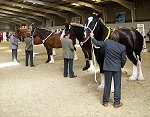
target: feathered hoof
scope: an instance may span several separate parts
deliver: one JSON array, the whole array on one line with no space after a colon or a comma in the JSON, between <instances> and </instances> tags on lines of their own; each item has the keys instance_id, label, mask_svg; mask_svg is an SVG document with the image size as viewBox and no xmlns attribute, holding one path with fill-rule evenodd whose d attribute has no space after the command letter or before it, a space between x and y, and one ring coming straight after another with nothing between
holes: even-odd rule
<instances>
[{"instance_id":1,"label":"feathered hoof","mask_svg":"<svg viewBox=\"0 0 150 117\"><path fill-rule=\"evenodd\" d=\"M146 79L143 77L138 77L138 81L142 81Z\"/></svg>"},{"instance_id":2,"label":"feathered hoof","mask_svg":"<svg viewBox=\"0 0 150 117\"><path fill-rule=\"evenodd\" d=\"M130 82L131 81L134 81L138 78L134 76L130 76L132 77L129 77Z\"/></svg>"},{"instance_id":3,"label":"feathered hoof","mask_svg":"<svg viewBox=\"0 0 150 117\"><path fill-rule=\"evenodd\" d=\"M49 63L49 60L48 60L44 63Z\"/></svg>"},{"instance_id":4,"label":"feathered hoof","mask_svg":"<svg viewBox=\"0 0 150 117\"><path fill-rule=\"evenodd\" d=\"M55 62L53 61L49 61L49 63L53 64Z\"/></svg>"},{"instance_id":5,"label":"feathered hoof","mask_svg":"<svg viewBox=\"0 0 150 117\"><path fill-rule=\"evenodd\" d=\"M114 88L111 88L111 93L114 93Z\"/></svg>"},{"instance_id":6,"label":"feathered hoof","mask_svg":"<svg viewBox=\"0 0 150 117\"><path fill-rule=\"evenodd\" d=\"M78 60L78 57L75 57L74 59L75 61Z\"/></svg>"},{"instance_id":7,"label":"feathered hoof","mask_svg":"<svg viewBox=\"0 0 150 117\"><path fill-rule=\"evenodd\" d=\"M88 71L94 71L94 68L90 67L89 69L88 67Z\"/></svg>"}]
</instances>

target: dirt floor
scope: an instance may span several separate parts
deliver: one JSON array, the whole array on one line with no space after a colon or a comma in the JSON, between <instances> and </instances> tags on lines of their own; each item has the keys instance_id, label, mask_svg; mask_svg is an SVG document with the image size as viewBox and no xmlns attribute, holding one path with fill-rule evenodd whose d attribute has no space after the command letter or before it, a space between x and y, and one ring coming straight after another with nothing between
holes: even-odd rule
<instances>
[{"instance_id":1,"label":"dirt floor","mask_svg":"<svg viewBox=\"0 0 150 117\"><path fill-rule=\"evenodd\" d=\"M18 58L19 64L13 64L11 66L11 51L9 48L9 43L5 42L6 43L0 43L0 117L9 117L38 116L42 117L55 116L84 116L115 117L150 117L150 57L150 53L146 53L142 52L142 68L145 79L145 81L127 81L132 72L132 65L130 61L126 62L125 69L128 73L128 75L123 74L122 79L122 97L123 107L117 109L113 108L113 93L111 96L110 103L108 107L102 107L101 103L103 91L97 91L98 83L95 83L94 78L94 72L81 71L85 64L84 57L80 47L76 49L79 59L76 61L74 61L74 71L78 78L72 79L63 77L63 68L62 49L56 49L55 63L53 64L48 63L47 65L45 62L47 57L45 48L41 45L34 47L36 55L34 59L35 67L26 67L25 62L24 43L20 43L18 51ZM100 81L100 76L98 71L97 73L98 81ZM5 67L3 67L3 63L7 63ZM150 43L148 43L148 48L150 48Z\"/></svg>"}]
</instances>

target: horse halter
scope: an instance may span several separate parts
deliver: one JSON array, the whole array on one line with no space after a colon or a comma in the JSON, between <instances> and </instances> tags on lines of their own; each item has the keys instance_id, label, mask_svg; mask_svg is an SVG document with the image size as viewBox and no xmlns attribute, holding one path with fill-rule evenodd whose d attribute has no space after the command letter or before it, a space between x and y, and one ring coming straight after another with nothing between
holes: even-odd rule
<instances>
[{"instance_id":1,"label":"horse halter","mask_svg":"<svg viewBox=\"0 0 150 117\"><path fill-rule=\"evenodd\" d=\"M34 30L32 34L32 39L33 37L33 36L36 30L36 28L34 28Z\"/></svg>"},{"instance_id":2,"label":"horse halter","mask_svg":"<svg viewBox=\"0 0 150 117\"><path fill-rule=\"evenodd\" d=\"M92 30L89 26L92 20L88 22L87 27L85 23L85 29L84 30L86 30L89 29L91 33L93 33L97 25L97 22L95 24ZM83 44L87 42L90 37L87 37L87 39L82 42L80 42L80 45L82 46ZM85 32L86 33L86 32ZM85 34L86 35L86 34ZM86 36L85 37L86 37Z\"/></svg>"},{"instance_id":3,"label":"horse halter","mask_svg":"<svg viewBox=\"0 0 150 117\"><path fill-rule=\"evenodd\" d=\"M85 30L89 29L91 33L93 33L97 25L97 21L95 24L92 30L89 26L92 20L88 22L87 27L85 24Z\"/></svg>"}]
</instances>

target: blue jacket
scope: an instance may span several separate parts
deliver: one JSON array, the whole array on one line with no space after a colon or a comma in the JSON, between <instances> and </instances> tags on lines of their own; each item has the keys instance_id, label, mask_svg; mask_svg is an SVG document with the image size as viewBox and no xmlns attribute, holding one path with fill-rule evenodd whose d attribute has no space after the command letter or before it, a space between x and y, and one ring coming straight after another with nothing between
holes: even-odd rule
<instances>
[{"instance_id":1,"label":"blue jacket","mask_svg":"<svg viewBox=\"0 0 150 117\"><path fill-rule=\"evenodd\" d=\"M123 68L126 62L126 47L123 45L113 40L109 39L105 41L98 41L94 38L92 38L92 43L98 47L103 48L104 46L105 50L105 56L104 61L103 70L112 71L121 71L121 68Z\"/></svg>"},{"instance_id":2,"label":"blue jacket","mask_svg":"<svg viewBox=\"0 0 150 117\"><path fill-rule=\"evenodd\" d=\"M11 35L10 38L10 49L18 49L18 39L13 35Z\"/></svg>"}]
</instances>

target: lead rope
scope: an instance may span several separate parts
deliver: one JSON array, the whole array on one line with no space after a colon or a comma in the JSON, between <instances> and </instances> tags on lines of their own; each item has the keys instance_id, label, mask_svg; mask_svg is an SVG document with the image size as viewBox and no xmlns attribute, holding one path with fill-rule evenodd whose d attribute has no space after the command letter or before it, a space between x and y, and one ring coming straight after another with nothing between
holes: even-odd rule
<instances>
[{"instance_id":1,"label":"lead rope","mask_svg":"<svg viewBox=\"0 0 150 117\"><path fill-rule=\"evenodd\" d=\"M94 52L94 48L92 44L92 48L93 52L92 51L93 55L94 67L94 76L95 82L97 82L96 73L96 58Z\"/></svg>"},{"instance_id":2,"label":"lead rope","mask_svg":"<svg viewBox=\"0 0 150 117\"><path fill-rule=\"evenodd\" d=\"M92 51L93 55L94 67L94 76L95 82L97 82L96 73L96 58L94 52L94 48L92 44L92 48L93 52ZM94 26L93 30L92 30L88 27L89 23L87 26L87 27L91 32L92 33L93 33L97 25L97 21ZM91 41L92 41L92 40L91 39Z\"/></svg>"}]
</instances>

